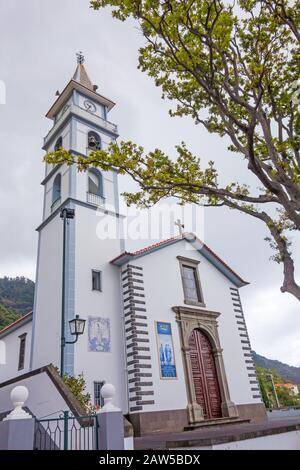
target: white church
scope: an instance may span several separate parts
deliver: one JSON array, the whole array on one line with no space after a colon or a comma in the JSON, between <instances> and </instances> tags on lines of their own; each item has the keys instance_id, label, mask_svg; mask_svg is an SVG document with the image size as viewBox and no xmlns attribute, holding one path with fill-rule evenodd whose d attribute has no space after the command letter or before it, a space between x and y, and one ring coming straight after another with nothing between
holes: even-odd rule
<instances>
[{"instance_id":1,"label":"white church","mask_svg":"<svg viewBox=\"0 0 300 470\"><path fill-rule=\"evenodd\" d=\"M34 310L0 332L0 339L6 348L6 364L0 364L0 387L16 377L28 377L41 367L52 364L70 375L83 374L94 405L101 406L100 389L105 382L116 386L116 404L133 425L136 435L165 431L176 431L200 426L204 423L265 419L265 414L251 353L251 347L238 289L248 284L193 233L184 233L133 252L125 251L122 236L101 240L96 229L101 213L121 230L123 218L119 208L118 176L116 171L101 172L94 168L86 172L78 172L76 166L45 164L43 216L37 231L39 236ZM83 56L79 55L75 73L46 115L53 123L44 140L43 150L47 153L61 147L83 156L96 148L103 148L118 137L117 126L108 120L108 115L115 103L100 94L86 72ZM79 320L85 320L84 332L74 339L69 327L78 314Z\"/></svg>"}]
</instances>

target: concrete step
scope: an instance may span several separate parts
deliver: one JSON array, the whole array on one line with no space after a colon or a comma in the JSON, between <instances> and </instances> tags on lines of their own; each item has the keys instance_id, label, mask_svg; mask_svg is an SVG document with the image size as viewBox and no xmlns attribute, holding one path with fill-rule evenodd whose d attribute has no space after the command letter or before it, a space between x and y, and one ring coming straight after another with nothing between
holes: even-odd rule
<instances>
[{"instance_id":1,"label":"concrete step","mask_svg":"<svg viewBox=\"0 0 300 470\"><path fill-rule=\"evenodd\" d=\"M248 419L234 418L230 418L226 417L228 418L219 418L207 420L204 421L199 423L189 425L184 428L184 431L189 431L204 428L211 428L215 427L215 428L228 425L249 423L252 420Z\"/></svg>"}]
</instances>

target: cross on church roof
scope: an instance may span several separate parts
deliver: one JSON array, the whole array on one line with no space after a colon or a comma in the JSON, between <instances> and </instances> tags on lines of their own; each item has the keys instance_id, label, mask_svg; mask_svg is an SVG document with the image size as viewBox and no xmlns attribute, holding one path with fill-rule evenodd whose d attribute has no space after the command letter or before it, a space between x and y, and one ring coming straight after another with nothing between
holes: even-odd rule
<instances>
[{"instance_id":1,"label":"cross on church roof","mask_svg":"<svg viewBox=\"0 0 300 470\"><path fill-rule=\"evenodd\" d=\"M83 64L85 60L84 56L81 50L80 52L76 53L77 61L78 64Z\"/></svg>"},{"instance_id":2,"label":"cross on church roof","mask_svg":"<svg viewBox=\"0 0 300 470\"><path fill-rule=\"evenodd\" d=\"M183 234L184 224L182 224L180 219L177 219L177 220L174 224L178 227L180 235L182 236Z\"/></svg>"}]
</instances>

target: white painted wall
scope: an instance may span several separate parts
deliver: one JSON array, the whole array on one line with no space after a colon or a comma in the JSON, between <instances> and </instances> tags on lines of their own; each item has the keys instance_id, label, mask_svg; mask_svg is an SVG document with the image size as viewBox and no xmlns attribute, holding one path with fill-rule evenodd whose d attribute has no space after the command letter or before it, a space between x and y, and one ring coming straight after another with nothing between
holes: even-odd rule
<instances>
[{"instance_id":1,"label":"white painted wall","mask_svg":"<svg viewBox=\"0 0 300 470\"><path fill-rule=\"evenodd\" d=\"M145 411L180 409L186 408L187 399L179 332L172 306L184 306L184 297L178 255L201 261L198 267L206 309L221 313L218 319L220 339L231 399L235 404L260 403L260 399L253 399L247 371L237 324L233 309L229 286L234 287L232 283L198 252L194 250L188 242L182 241L147 255L131 262L132 265L143 267L146 305L150 334L149 335L153 366L152 370L153 376L155 405L145 405ZM157 348L155 329L155 321L171 322L178 378L173 380L160 379L159 372L159 360Z\"/></svg>"},{"instance_id":2,"label":"white painted wall","mask_svg":"<svg viewBox=\"0 0 300 470\"><path fill-rule=\"evenodd\" d=\"M5 355L5 364L0 363L0 383L4 382L12 378L23 374L29 371L30 353L31 345L32 325L32 321L30 321L22 326L12 331L8 334L2 338L0 340L4 345ZM25 352L24 368L19 371L18 368L20 345L20 340L19 336L25 333L27 333L26 337Z\"/></svg>"},{"instance_id":3,"label":"white painted wall","mask_svg":"<svg viewBox=\"0 0 300 470\"><path fill-rule=\"evenodd\" d=\"M102 172L105 203L105 208L112 211L116 211L116 203L114 189L114 183L113 174L112 170L107 172ZM81 200L79 201L87 202L88 180L88 176L87 172L76 172L76 199Z\"/></svg>"},{"instance_id":4,"label":"white painted wall","mask_svg":"<svg viewBox=\"0 0 300 470\"><path fill-rule=\"evenodd\" d=\"M70 186L69 181L70 183L70 169L67 165L63 165L57 170L53 176L49 179L45 185L45 207L44 220L48 218L51 214L51 208L53 201L53 186L55 178L60 172L61 176L61 202L65 201L69 196Z\"/></svg>"},{"instance_id":5,"label":"white painted wall","mask_svg":"<svg viewBox=\"0 0 300 470\"><path fill-rule=\"evenodd\" d=\"M10 399L10 393L13 388L19 385L27 387L29 394L28 399L25 404L38 419L48 416L52 418L58 417L61 413L61 411L70 411L70 410L64 399L60 394L46 372L38 374L6 386L7 387L0 387L0 413L12 410L12 405Z\"/></svg>"},{"instance_id":6,"label":"white painted wall","mask_svg":"<svg viewBox=\"0 0 300 470\"><path fill-rule=\"evenodd\" d=\"M106 208L113 211L116 210L117 204L115 190L115 185L113 171L109 171L105 172L102 172L105 203ZM88 133L91 129L91 127L77 120L75 122L75 140L76 150L81 153L86 154L87 152L87 147ZM86 202L87 201L88 181L88 177L86 172L76 172L76 199ZM94 130L100 135L103 149L113 140L104 133Z\"/></svg>"},{"instance_id":7,"label":"white painted wall","mask_svg":"<svg viewBox=\"0 0 300 470\"><path fill-rule=\"evenodd\" d=\"M96 128L95 128L84 123L79 121L77 121L77 133L76 137L77 139L76 146L76 150L82 154L86 154L87 153L88 141L88 132L93 130L94 131L99 134L101 138L102 148L106 148L108 144L112 141L112 138L107 135L106 133L102 132Z\"/></svg>"},{"instance_id":8,"label":"white painted wall","mask_svg":"<svg viewBox=\"0 0 300 470\"><path fill-rule=\"evenodd\" d=\"M61 135L63 139L63 146L66 150L71 148L71 125L69 121L63 128L60 134L58 134L56 138L52 140L46 150L46 153L49 153L53 151L57 140ZM45 176L47 176L54 167L56 165L46 163L45 168L46 166L46 172Z\"/></svg>"},{"instance_id":9,"label":"white painted wall","mask_svg":"<svg viewBox=\"0 0 300 470\"><path fill-rule=\"evenodd\" d=\"M96 228L100 221L99 214L96 210L76 204L75 218L72 222L75 226L75 313L85 318L91 315L111 318L112 344L112 353L87 353L87 330L74 346L75 356L75 375L83 371L88 384L88 390L93 394L93 381L103 380L111 382L116 386L118 394L116 400L119 407L126 407L124 372L124 358L122 337L120 280L118 270L108 263L120 253L120 242L116 237L116 231L110 235L110 240L99 240L96 233ZM49 221L40 233L40 256L39 260L36 305L35 339L34 344L32 369L50 363L60 365L60 342L62 248L62 223L58 214L54 219ZM45 185L45 219L51 214L52 194L54 178L59 171L62 176L62 202L69 197L87 203L88 177L86 172L76 172L71 195L70 178L70 167L63 165ZM71 121L62 131L64 147L86 154L88 133L91 129L99 133L104 148L113 140L104 132L99 132L92 124L94 118L91 114L91 126L73 116ZM114 171L103 173L105 209L116 211L118 204L118 196L116 192ZM92 292L91 269L103 270L103 293ZM70 104L84 108L84 96L78 93L73 95ZM100 105L96 104L99 117L104 112ZM113 216L107 216L117 224L120 222ZM53 150L55 142L47 150ZM85 112L85 119L90 115Z\"/></svg>"},{"instance_id":10,"label":"white painted wall","mask_svg":"<svg viewBox=\"0 0 300 470\"><path fill-rule=\"evenodd\" d=\"M109 318L111 323L111 352L88 352L88 327L86 323L86 331L75 346L75 370L76 374L84 372L88 390L93 396L93 382L102 380L114 384L116 388L115 404L126 412L126 395L124 363L124 350L122 334L122 310L119 271L109 262L120 253L120 243L118 239L102 240L97 237L96 229L99 219L96 211L85 207L76 206L76 244L77 248L75 266L75 313L86 319L90 316ZM102 292L92 291L92 269L102 270Z\"/></svg>"},{"instance_id":11,"label":"white painted wall","mask_svg":"<svg viewBox=\"0 0 300 470\"><path fill-rule=\"evenodd\" d=\"M34 332L33 369L52 363L59 366L60 356L61 300L62 278L62 222L58 213L41 231L40 234L40 254L38 268L38 274L36 288L36 312L34 326Z\"/></svg>"},{"instance_id":12,"label":"white painted wall","mask_svg":"<svg viewBox=\"0 0 300 470\"><path fill-rule=\"evenodd\" d=\"M69 105L70 107L73 102L73 93L68 100L66 102L62 108L58 113L56 116L55 121L55 123L58 122L61 117L65 114L66 110L66 109Z\"/></svg>"},{"instance_id":13,"label":"white painted wall","mask_svg":"<svg viewBox=\"0 0 300 470\"><path fill-rule=\"evenodd\" d=\"M92 101L96 107L96 111L94 114L104 119L105 115L104 108L104 106L100 104L93 100L87 98L83 95L80 93L78 93L78 104L81 108L86 109L84 105L85 100Z\"/></svg>"}]
</instances>

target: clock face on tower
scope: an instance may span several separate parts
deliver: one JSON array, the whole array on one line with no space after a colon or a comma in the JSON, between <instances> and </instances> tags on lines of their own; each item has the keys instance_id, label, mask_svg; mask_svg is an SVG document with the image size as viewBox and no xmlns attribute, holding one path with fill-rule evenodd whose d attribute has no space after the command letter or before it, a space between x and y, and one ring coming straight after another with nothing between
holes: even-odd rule
<instances>
[{"instance_id":1,"label":"clock face on tower","mask_svg":"<svg viewBox=\"0 0 300 470\"><path fill-rule=\"evenodd\" d=\"M88 100L85 100L84 102L84 106L86 110L92 113L95 113L96 111L96 107L94 103Z\"/></svg>"}]
</instances>

